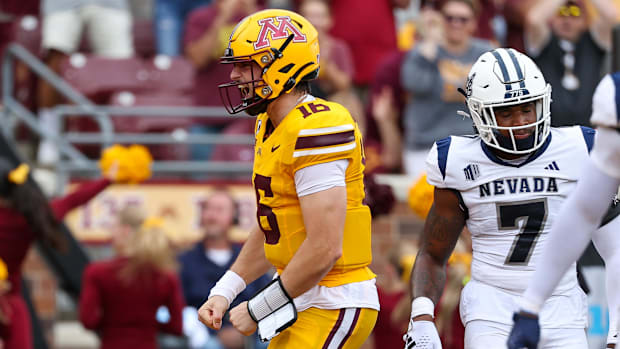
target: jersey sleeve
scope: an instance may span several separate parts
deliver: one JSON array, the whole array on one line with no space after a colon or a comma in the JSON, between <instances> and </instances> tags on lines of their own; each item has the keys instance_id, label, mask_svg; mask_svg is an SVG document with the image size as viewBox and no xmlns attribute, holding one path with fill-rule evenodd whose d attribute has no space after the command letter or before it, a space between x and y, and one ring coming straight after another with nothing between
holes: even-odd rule
<instances>
[{"instance_id":1,"label":"jersey sleeve","mask_svg":"<svg viewBox=\"0 0 620 349\"><path fill-rule=\"evenodd\" d=\"M595 91L593 96L591 122L593 125L613 128L620 128L620 117L618 114L618 109L620 105L620 72L617 72L610 75L606 75L600 82Z\"/></svg>"},{"instance_id":2,"label":"jersey sleeve","mask_svg":"<svg viewBox=\"0 0 620 349\"><path fill-rule=\"evenodd\" d=\"M293 172L309 166L337 160L361 157L361 135L354 121L346 109L334 103L327 102L323 104L330 109L311 115L306 118L301 118L294 128L290 129L289 134L294 141L290 149L289 160L292 166Z\"/></svg>"},{"instance_id":3,"label":"jersey sleeve","mask_svg":"<svg viewBox=\"0 0 620 349\"><path fill-rule=\"evenodd\" d=\"M451 142L451 136L434 143L426 158L426 162L427 182L432 185L439 188L447 188L448 186L445 180L446 178L446 170L448 150Z\"/></svg>"}]
</instances>

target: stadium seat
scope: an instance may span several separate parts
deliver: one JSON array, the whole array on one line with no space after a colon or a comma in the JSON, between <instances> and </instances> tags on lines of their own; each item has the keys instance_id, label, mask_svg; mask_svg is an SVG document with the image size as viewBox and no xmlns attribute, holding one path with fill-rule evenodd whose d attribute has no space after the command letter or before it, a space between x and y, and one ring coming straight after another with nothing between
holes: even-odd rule
<instances>
[{"instance_id":1,"label":"stadium seat","mask_svg":"<svg viewBox=\"0 0 620 349\"><path fill-rule=\"evenodd\" d=\"M167 116L113 116L115 128L116 132L148 132L164 130L173 130L177 128L185 128L191 125L193 118L174 115ZM138 92L122 91L114 94L110 101L110 106L121 106L125 107L138 106L193 106L192 97L185 94L177 94L157 92Z\"/></svg>"},{"instance_id":2,"label":"stadium seat","mask_svg":"<svg viewBox=\"0 0 620 349\"><path fill-rule=\"evenodd\" d=\"M15 43L22 46L33 55L41 58L41 23L38 17L30 15L18 17L10 24L11 28L10 38L11 42L0 43L0 47L4 44ZM37 105L36 100L36 91L37 79L36 74L32 73L23 62L16 60L16 68L14 72L14 95L17 100L31 110L35 110Z\"/></svg>"},{"instance_id":3,"label":"stadium seat","mask_svg":"<svg viewBox=\"0 0 620 349\"><path fill-rule=\"evenodd\" d=\"M210 159L216 161L237 161L252 162L254 158L254 146L251 144L217 144ZM222 134L229 135L254 135L255 119L251 118L236 119L222 131Z\"/></svg>"},{"instance_id":4,"label":"stadium seat","mask_svg":"<svg viewBox=\"0 0 620 349\"><path fill-rule=\"evenodd\" d=\"M158 55L145 61L145 68L148 73L148 83L149 89L167 92L189 92L194 86L194 69L191 63L184 58L180 57L171 57L163 55Z\"/></svg>"},{"instance_id":5,"label":"stadium seat","mask_svg":"<svg viewBox=\"0 0 620 349\"><path fill-rule=\"evenodd\" d=\"M14 38L16 43L24 47L31 53L37 56L41 56L41 22L39 17L28 15L19 18L13 22Z\"/></svg>"},{"instance_id":6,"label":"stadium seat","mask_svg":"<svg viewBox=\"0 0 620 349\"><path fill-rule=\"evenodd\" d=\"M79 91L92 99L96 102L106 102L112 93L122 90L131 91L138 91L147 89L149 77L149 73L146 68L144 62L138 58L116 59L104 58L92 55L88 55L77 53L67 58L61 65L61 76L70 84Z\"/></svg>"},{"instance_id":7,"label":"stadium seat","mask_svg":"<svg viewBox=\"0 0 620 349\"><path fill-rule=\"evenodd\" d=\"M168 133L181 135L185 134L187 128L191 125L193 118L176 115L158 116L121 116L112 116L115 132L136 133ZM110 101L110 105L127 107L134 106L193 106L192 98L186 94L163 93L159 91L153 92L148 92L134 93L126 91L114 93ZM156 144L148 146L156 160L186 160L189 156L187 144Z\"/></svg>"}]
</instances>

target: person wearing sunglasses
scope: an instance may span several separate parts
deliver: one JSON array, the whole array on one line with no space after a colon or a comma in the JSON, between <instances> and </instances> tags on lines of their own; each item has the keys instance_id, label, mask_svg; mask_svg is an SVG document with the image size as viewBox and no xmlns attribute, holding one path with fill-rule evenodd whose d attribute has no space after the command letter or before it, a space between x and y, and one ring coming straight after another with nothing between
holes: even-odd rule
<instances>
[{"instance_id":1,"label":"person wearing sunglasses","mask_svg":"<svg viewBox=\"0 0 620 349\"><path fill-rule=\"evenodd\" d=\"M423 39L405 56L400 75L400 81L405 91L409 94L404 113L404 142L405 146L403 165L406 173L413 178L417 178L424 169L426 154L436 140L441 139L451 134L460 135L472 133L471 123L456 116L457 110L462 107L465 98L457 92L457 87L464 87L468 72L479 55L492 49L490 42L472 37L477 29L478 2L470 0L446 0L437 6L433 3L427 4L421 8L421 23L420 30Z\"/></svg>"},{"instance_id":2,"label":"person wearing sunglasses","mask_svg":"<svg viewBox=\"0 0 620 349\"><path fill-rule=\"evenodd\" d=\"M526 50L539 66L554 89L552 93L552 113L555 117L552 121L553 126L590 125L588 118L591 113L591 103L593 92L604 71L604 58L611 45L611 29L617 17L617 11L611 0L591 0L599 15L591 19L582 0L549 0L547 1L538 1L529 11L526 18L525 31Z\"/></svg>"}]
</instances>

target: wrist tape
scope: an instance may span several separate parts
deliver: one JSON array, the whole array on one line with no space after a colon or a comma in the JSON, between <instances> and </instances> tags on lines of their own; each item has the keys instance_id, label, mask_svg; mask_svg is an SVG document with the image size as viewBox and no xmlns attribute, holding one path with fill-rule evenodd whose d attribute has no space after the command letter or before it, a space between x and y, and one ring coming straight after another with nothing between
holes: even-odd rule
<instances>
[{"instance_id":1,"label":"wrist tape","mask_svg":"<svg viewBox=\"0 0 620 349\"><path fill-rule=\"evenodd\" d=\"M434 318L434 303L430 298L426 297L417 297L412 301L411 310L411 317L412 319L418 316L423 315L429 315Z\"/></svg>"},{"instance_id":2,"label":"wrist tape","mask_svg":"<svg viewBox=\"0 0 620 349\"><path fill-rule=\"evenodd\" d=\"M277 277L249 300L247 304L249 313L253 320L257 322L259 337L264 342L269 340L294 323L297 319L297 312L293 300L287 293L282 284L280 277Z\"/></svg>"}]
</instances>

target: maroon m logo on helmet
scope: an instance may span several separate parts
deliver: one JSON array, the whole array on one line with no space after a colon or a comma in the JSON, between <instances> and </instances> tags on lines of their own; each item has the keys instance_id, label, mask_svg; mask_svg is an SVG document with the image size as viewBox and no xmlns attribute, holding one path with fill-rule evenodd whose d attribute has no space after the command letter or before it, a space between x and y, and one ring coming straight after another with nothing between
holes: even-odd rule
<instances>
[{"instance_id":1,"label":"maroon m logo on helmet","mask_svg":"<svg viewBox=\"0 0 620 349\"><path fill-rule=\"evenodd\" d=\"M278 26L274 25L272 17L259 20L258 22L261 28L254 46L256 50L268 47L270 46L270 42L268 38L269 33L271 33L271 40L286 39L290 34L294 35L293 42L299 43L307 41L306 35L301 32L296 26L291 23L291 18L287 16L277 16Z\"/></svg>"}]
</instances>

